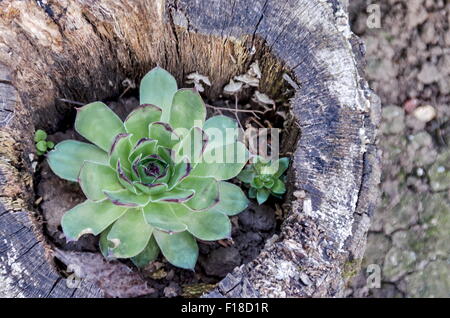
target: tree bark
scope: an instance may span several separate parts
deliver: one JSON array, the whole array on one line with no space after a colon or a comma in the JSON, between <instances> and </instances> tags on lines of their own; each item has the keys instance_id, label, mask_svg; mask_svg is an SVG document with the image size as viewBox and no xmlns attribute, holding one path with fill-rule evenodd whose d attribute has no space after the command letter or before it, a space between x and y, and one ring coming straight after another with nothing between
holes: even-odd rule
<instances>
[{"instance_id":1,"label":"tree bark","mask_svg":"<svg viewBox=\"0 0 450 318\"><path fill-rule=\"evenodd\" d=\"M293 165L290 171L292 207L282 225L281 233L269 240L260 255L253 261L234 270L207 297L311 297L342 296L350 272L358 270L364 251L367 232L378 194L379 158L375 144L380 105L378 99L370 90L363 76L363 45L350 31L345 4L337 0L260 0L256 1L234 0L160 0L46 1L26 1L8 0L0 2L0 232L0 295L10 297L100 297L103 291L89 284L75 290L69 289L52 264L54 253L43 237L42 224L33 207L33 171L28 154L33 152L33 135L35 127L56 131L73 106L60 102L61 98L89 102L120 95L124 79L137 81L156 63L173 73L181 84L186 75L196 71L209 77L213 85L204 92L210 98L216 98L232 77L245 72L253 61L258 60L262 68L261 86L271 98L280 97L287 73L296 91L291 103L296 125L300 128L301 136L294 146Z\"/></svg>"}]
</instances>

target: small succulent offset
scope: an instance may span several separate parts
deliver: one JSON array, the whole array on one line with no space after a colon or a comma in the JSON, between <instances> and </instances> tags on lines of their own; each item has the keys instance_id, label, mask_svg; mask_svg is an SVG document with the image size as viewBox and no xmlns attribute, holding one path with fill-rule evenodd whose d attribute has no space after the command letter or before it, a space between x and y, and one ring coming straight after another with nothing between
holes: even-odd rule
<instances>
[{"instance_id":1,"label":"small succulent offset","mask_svg":"<svg viewBox=\"0 0 450 318\"><path fill-rule=\"evenodd\" d=\"M285 157L274 161L267 160L261 157L254 158L254 163L250 164L238 175L238 179L245 183L250 184L249 197L253 199L257 199L258 204L263 204L268 198L270 194L278 198L280 198L286 191L285 182L283 174L287 169L289 165L289 158Z\"/></svg>"},{"instance_id":2,"label":"small succulent offset","mask_svg":"<svg viewBox=\"0 0 450 318\"><path fill-rule=\"evenodd\" d=\"M247 207L248 199L238 186L225 181L238 175L248 160L249 154L245 146L235 138L219 138L217 132L221 133L228 129L238 129L237 121L224 116L217 116L206 119L206 108L200 95L192 89L177 89L176 80L166 71L158 67L152 70L142 79L140 87L140 106L131 112L124 122L109 108L101 102L94 102L78 109L74 127L78 133L93 144L72 140L60 142L48 155L48 163L55 174L62 178L79 183L88 200L65 213L62 219L62 228L68 240L76 240L85 233L100 235L100 250L106 258L130 258L139 267L145 266L155 259L160 251L171 264L186 269L194 269L198 255L197 239L208 241L218 240L231 237L231 225L229 216L237 214ZM210 157L235 153L234 160L203 160Z\"/></svg>"},{"instance_id":3,"label":"small succulent offset","mask_svg":"<svg viewBox=\"0 0 450 318\"><path fill-rule=\"evenodd\" d=\"M35 132L34 138L36 149L38 155L42 155L46 153L49 150L53 149L55 145L53 141L47 141L48 134L43 130L39 129Z\"/></svg>"}]
</instances>

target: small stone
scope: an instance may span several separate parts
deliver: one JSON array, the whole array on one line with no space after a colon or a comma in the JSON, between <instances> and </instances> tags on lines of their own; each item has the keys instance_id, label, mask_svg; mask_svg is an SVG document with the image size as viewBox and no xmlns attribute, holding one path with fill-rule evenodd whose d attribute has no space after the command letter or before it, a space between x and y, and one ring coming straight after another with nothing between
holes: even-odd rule
<instances>
[{"instance_id":1,"label":"small stone","mask_svg":"<svg viewBox=\"0 0 450 318\"><path fill-rule=\"evenodd\" d=\"M404 110L408 113L410 113L415 110L418 105L418 100L416 98L412 98L405 102L403 106Z\"/></svg>"},{"instance_id":2,"label":"small stone","mask_svg":"<svg viewBox=\"0 0 450 318\"><path fill-rule=\"evenodd\" d=\"M422 177L424 174L424 170L423 168L419 168L416 170L416 174L418 177Z\"/></svg>"},{"instance_id":3,"label":"small stone","mask_svg":"<svg viewBox=\"0 0 450 318\"><path fill-rule=\"evenodd\" d=\"M447 261L442 260L431 261L422 271L417 271L405 278L405 289L409 297L441 298L449 297L450 283L450 267Z\"/></svg>"},{"instance_id":4,"label":"small stone","mask_svg":"<svg viewBox=\"0 0 450 318\"><path fill-rule=\"evenodd\" d=\"M382 116L384 120L381 125L381 130L383 134L398 134L402 132L405 128L405 113L404 109L398 106L393 105L389 105L382 109Z\"/></svg>"},{"instance_id":5,"label":"small stone","mask_svg":"<svg viewBox=\"0 0 450 318\"><path fill-rule=\"evenodd\" d=\"M394 282L401 278L404 275L414 270L414 266L417 258L415 252L411 251L394 247L386 254L383 271L384 276L387 281Z\"/></svg>"},{"instance_id":6,"label":"small stone","mask_svg":"<svg viewBox=\"0 0 450 318\"><path fill-rule=\"evenodd\" d=\"M430 181L430 185L433 191L437 192L440 191L444 191L450 189L450 150L446 150L448 151L439 154L435 162L428 171Z\"/></svg>"},{"instance_id":7,"label":"small stone","mask_svg":"<svg viewBox=\"0 0 450 318\"><path fill-rule=\"evenodd\" d=\"M415 109L413 113L414 116L421 121L426 123L432 120L436 117L436 111L434 107L430 105L425 105L427 106L422 106Z\"/></svg>"},{"instance_id":8,"label":"small stone","mask_svg":"<svg viewBox=\"0 0 450 318\"><path fill-rule=\"evenodd\" d=\"M309 276L304 273L300 273L299 277L302 283L306 285L306 286L310 286L312 283L309 277Z\"/></svg>"},{"instance_id":9,"label":"small stone","mask_svg":"<svg viewBox=\"0 0 450 318\"><path fill-rule=\"evenodd\" d=\"M417 76L417 77L421 83L426 84L431 84L434 82L438 81L441 77L440 73L436 66L434 64L428 63L423 65L421 70Z\"/></svg>"},{"instance_id":10,"label":"small stone","mask_svg":"<svg viewBox=\"0 0 450 318\"><path fill-rule=\"evenodd\" d=\"M304 199L306 196L306 194L304 190L297 190L299 191L295 191L293 194L296 198L300 199Z\"/></svg>"}]
</instances>

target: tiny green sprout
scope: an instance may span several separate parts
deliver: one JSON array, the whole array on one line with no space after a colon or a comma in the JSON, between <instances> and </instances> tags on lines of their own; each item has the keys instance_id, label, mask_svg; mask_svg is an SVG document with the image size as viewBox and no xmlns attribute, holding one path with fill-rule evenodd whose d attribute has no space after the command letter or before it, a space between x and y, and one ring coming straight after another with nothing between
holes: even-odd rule
<instances>
[{"instance_id":1,"label":"tiny green sprout","mask_svg":"<svg viewBox=\"0 0 450 318\"><path fill-rule=\"evenodd\" d=\"M258 204L263 204L271 194L279 199L286 191L283 173L286 171L289 165L289 158L285 157L274 161L270 161L266 160L261 157L256 157L254 163L248 165L238 176L239 180L250 185L249 193L249 197L253 199L257 199Z\"/></svg>"},{"instance_id":2,"label":"tiny green sprout","mask_svg":"<svg viewBox=\"0 0 450 318\"><path fill-rule=\"evenodd\" d=\"M226 181L238 175L250 157L248 150L238 137L226 138L226 130L239 128L235 120L225 116L215 116L206 120L206 107L199 93L191 89L178 89L175 77L158 66L145 75L140 84L140 105L123 121L103 102L94 102L77 109L74 129L91 143L69 140L58 143L48 155L48 163L53 172L61 178L79 183L87 199L64 214L61 223L64 234L68 240L77 240L84 234L100 235L100 250L106 258L129 258L137 267L143 267L154 261L160 252L172 264L180 268L193 269L198 257L198 247L196 239L213 241L231 237L230 217L241 212L248 206L248 200L240 187ZM228 160L230 151L240 160Z\"/></svg>"},{"instance_id":3,"label":"tiny green sprout","mask_svg":"<svg viewBox=\"0 0 450 318\"><path fill-rule=\"evenodd\" d=\"M55 145L54 142L46 140L48 136L46 132L43 130L39 129L35 132L34 139L34 140L36 144L36 151L38 155L43 155L49 150L53 149Z\"/></svg>"},{"instance_id":4,"label":"tiny green sprout","mask_svg":"<svg viewBox=\"0 0 450 318\"><path fill-rule=\"evenodd\" d=\"M47 138L47 134L44 130L38 129L35 133L34 140L36 143L41 141L45 141Z\"/></svg>"}]
</instances>

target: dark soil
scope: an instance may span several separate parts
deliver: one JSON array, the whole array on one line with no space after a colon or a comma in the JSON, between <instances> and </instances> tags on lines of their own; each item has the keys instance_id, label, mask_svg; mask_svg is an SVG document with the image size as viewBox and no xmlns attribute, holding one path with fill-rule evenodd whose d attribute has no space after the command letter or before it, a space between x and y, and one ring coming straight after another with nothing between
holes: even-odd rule
<instances>
[{"instance_id":1,"label":"dark soil","mask_svg":"<svg viewBox=\"0 0 450 318\"><path fill-rule=\"evenodd\" d=\"M232 240L215 242L199 242L200 256L194 272L179 269L166 262L161 255L158 259L140 272L142 279L146 280L153 292L143 295L139 293L130 295L137 296L155 297L198 296L210 289L237 266L247 263L256 257L264 246L266 240L275 233L280 221L276 219L275 203L282 204L271 199L267 205L259 206L252 202L248 208L237 216L232 217ZM91 252L100 253L98 247L98 238L91 235L85 235L76 242L67 243L61 230L60 221L63 214L68 210L86 199L78 184L62 180L52 173L44 159L38 164L35 179L38 208L44 219L45 231L51 244L63 251ZM123 119L138 103L137 98L131 97L115 102L106 103ZM49 136L49 140L57 142L67 139L84 140L72 130L68 129L64 132L58 132ZM122 263L126 264L134 271L140 271L130 263L123 259ZM239 118L245 120L248 116ZM68 123L74 121L68 119ZM226 102L221 104L226 106Z\"/></svg>"}]
</instances>

